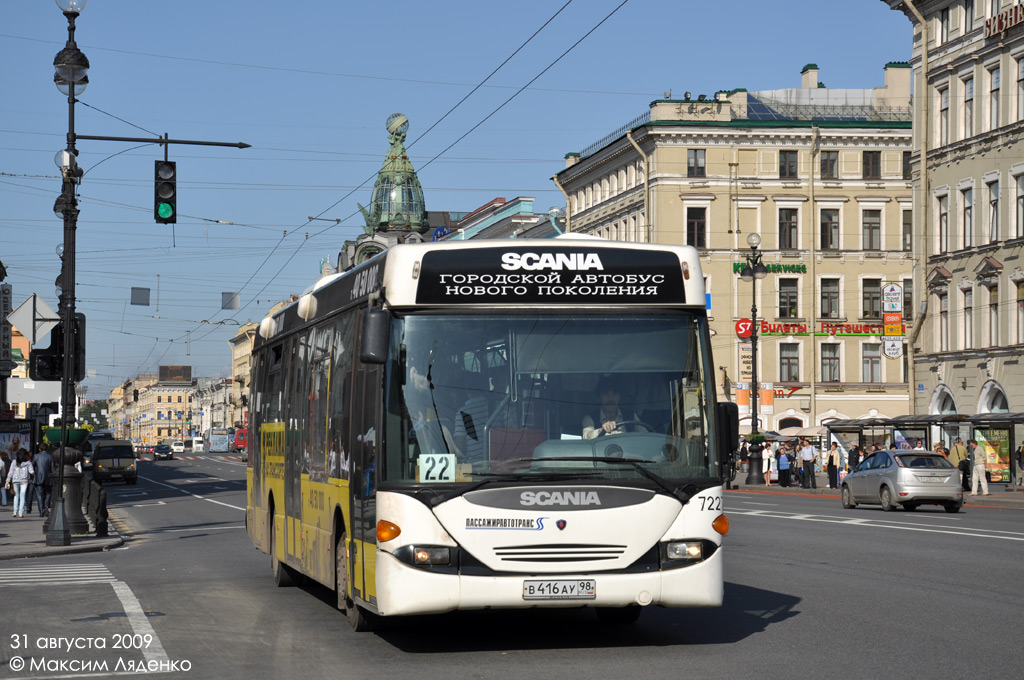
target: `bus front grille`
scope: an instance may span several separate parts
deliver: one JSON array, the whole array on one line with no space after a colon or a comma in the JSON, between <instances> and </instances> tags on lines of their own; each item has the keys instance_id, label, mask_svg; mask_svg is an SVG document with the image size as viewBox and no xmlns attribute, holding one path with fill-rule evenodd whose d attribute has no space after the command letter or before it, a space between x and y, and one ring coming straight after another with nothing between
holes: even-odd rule
<instances>
[{"instance_id":1,"label":"bus front grille","mask_svg":"<svg viewBox=\"0 0 1024 680\"><path fill-rule=\"evenodd\" d=\"M619 559L626 551L626 546L622 545L587 544L547 544L545 545L527 545L496 547L493 552L501 561L510 563L539 562L545 563L558 562L589 562Z\"/></svg>"}]
</instances>

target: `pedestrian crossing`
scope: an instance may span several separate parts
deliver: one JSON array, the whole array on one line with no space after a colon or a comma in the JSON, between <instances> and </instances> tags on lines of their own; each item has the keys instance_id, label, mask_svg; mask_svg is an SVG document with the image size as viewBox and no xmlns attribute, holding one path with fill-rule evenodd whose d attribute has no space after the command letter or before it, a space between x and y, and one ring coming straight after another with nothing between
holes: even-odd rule
<instances>
[{"instance_id":1,"label":"pedestrian crossing","mask_svg":"<svg viewBox=\"0 0 1024 680\"><path fill-rule=\"evenodd\" d=\"M69 565L49 566L26 565L15 568L0 568L0 587L19 586L37 586L41 584L52 585L68 585L90 583L112 583L117 581L106 566L99 564L73 564Z\"/></svg>"},{"instance_id":2,"label":"pedestrian crossing","mask_svg":"<svg viewBox=\"0 0 1024 680\"><path fill-rule=\"evenodd\" d=\"M220 461L224 460L238 462L243 462L243 457L236 455L210 456L199 455L197 456L184 456L177 453L172 460L192 461L197 460L207 460ZM140 461L154 462L155 458L150 455L139 456Z\"/></svg>"}]
</instances>

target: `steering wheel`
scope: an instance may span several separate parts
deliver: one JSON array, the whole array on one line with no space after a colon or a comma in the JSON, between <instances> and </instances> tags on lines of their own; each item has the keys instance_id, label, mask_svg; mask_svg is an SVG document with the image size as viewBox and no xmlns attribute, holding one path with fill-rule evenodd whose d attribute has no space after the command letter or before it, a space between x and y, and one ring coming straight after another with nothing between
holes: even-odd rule
<instances>
[{"instance_id":1,"label":"steering wheel","mask_svg":"<svg viewBox=\"0 0 1024 680\"><path fill-rule=\"evenodd\" d=\"M624 427L628 425L638 425L646 428L650 433L655 431L653 427L643 421L636 419L632 420L616 421L616 429ZM612 434L625 434L623 433L609 433Z\"/></svg>"}]
</instances>

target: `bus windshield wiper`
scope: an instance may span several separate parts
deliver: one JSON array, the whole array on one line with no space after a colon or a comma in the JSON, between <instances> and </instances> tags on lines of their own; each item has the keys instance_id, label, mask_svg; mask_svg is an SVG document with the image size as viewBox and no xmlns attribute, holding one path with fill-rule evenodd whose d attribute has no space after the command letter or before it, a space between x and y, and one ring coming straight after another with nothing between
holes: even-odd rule
<instances>
[{"instance_id":1,"label":"bus windshield wiper","mask_svg":"<svg viewBox=\"0 0 1024 680\"><path fill-rule=\"evenodd\" d=\"M638 459L611 457L546 457L541 460L548 462L595 461L610 464L623 464L632 466L639 473L652 481L662 489L685 505L697 493L697 488L691 484L686 486L681 489L672 485L666 480L643 466L652 462L642 459Z\"/></svg>"},{"instance_id":2,"label":"bus windshield wiper","mask_svg":"<svg viewBox=\"0 0 1024 680\"><path fill-rule=\"evenodd\" d=\"M430 500L430 505L435 506L495 482L516 481L557 481L570 479L593 478L598 477L598 473L589 473L584 471L568 472L527 471L520 473L472 473L476 476L483 476L484 478L475 481L471 484L441 493L436 493ZM535 459L522 459L530 462Z\"/></svg>"}]
</instances>

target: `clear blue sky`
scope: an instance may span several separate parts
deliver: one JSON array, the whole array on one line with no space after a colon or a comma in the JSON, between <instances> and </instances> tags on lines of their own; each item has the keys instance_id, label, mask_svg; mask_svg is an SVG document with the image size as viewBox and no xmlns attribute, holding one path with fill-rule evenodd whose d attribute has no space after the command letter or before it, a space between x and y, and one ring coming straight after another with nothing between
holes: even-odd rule
<instances>
[{"instance_id":1,"label":"clear blue sky","mask_svg":"<svg viewBox=\"0 0 1024 680\"><path fill-rule=\"evenodd\" d=\"M884 63L910 58L911 23L879 1L802 0L711 2L684 0L630 0L552 67L554 61L619 6L622 0L574 0L488 82L421 140L422 134L548 21L566 1L470 2L466 1L365 3L310 0L228 2L213 0L90 0L77 22L76 42L91 62L90 85L75 108L78 134L247 142L250 150L172 145L169 158L178 162L179 222L174 228L153 221L153 161L163 157L162 147L79 140L79 163L84 169L78 237L78 310L88 316L88 397L105 399L113 385L163 364L192 364L196 376L230 375L229 338L237 327L202 321L258 321L273 303L312 284L324 257L334 262L342 243L363 231L356 203L366 204L387 145L385 118L397 110L410 118L410 153L424 187L428 210L468 211L498 197L533 196L538 212L564 202L549 178L564 167L564 154L582 149L643 112L666 91L700 93L742 87L752 90L799 87L801 67L815 62L827 87L862 88L882 86ZM53 0L3 0L0 7L0 248L17 305L35 291L56 309L54 286L63 227L51 210L61 186L53 155L65 146L69 107L53 84L53 58L66 42L66 22ZM429 162L544 70L544 74L443 155ZM152 288L151 307L129 305L132 286ZM221 312L221 292L240 291L242 310Z\"/></svg>"}]
</instances>

